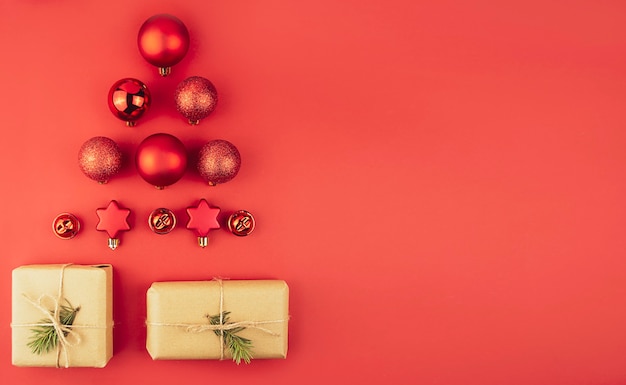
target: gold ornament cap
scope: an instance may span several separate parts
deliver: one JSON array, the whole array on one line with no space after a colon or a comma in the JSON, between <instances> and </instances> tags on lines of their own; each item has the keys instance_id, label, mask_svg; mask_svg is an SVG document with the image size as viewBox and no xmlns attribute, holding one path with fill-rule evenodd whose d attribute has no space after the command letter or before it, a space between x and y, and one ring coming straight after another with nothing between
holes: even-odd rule
<instances>
[{"instance_id":1,"label":"gold ornament cap","mask_svg":"<svg viewBox=\"0 0 626 385\"><path fill-rule=\"evenodd\" d=\"M111 250L116 250L120 243L120 240L117 238L108 238L107 242L108 246Z\"/></svg>"},{"instance_id":2,"label":"gold ornament cap","mask_svg":"<svg viewBox=\"0 0 626 385\"><path fill-rule=\"evenodd\" d=\"M159 74L160 76L165 77L169 76L171 73L171 67L160 67L158 68Z\"/></svg>"}]
</instances>

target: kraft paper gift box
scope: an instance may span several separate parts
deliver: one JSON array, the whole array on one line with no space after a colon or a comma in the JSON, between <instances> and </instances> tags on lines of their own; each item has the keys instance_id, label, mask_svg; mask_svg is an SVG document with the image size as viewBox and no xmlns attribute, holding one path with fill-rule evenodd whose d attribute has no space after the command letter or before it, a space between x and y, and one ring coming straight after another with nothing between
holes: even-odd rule
<instances>
[{"instance_id":1,"label":"kraft paper gift box","mask_svg":"<svg viewBox=\"0 0 626 385\"><path fill-rule=\"evenodd\" d=\"M289 290L286 282L279 280L212 280L214 281L154 282L147 292L147 336L146 347L153 360L214 359L232 359L232 355L219 336L220 332L210 326L209 316L217 316L223 312L229 312L229 322L246 328L236 334L252 341L252 359L269 358L286 358L288 343L288 302Z\"/></svg>"},{"instance_id":2,"label":"kraft paper gift box","mask_svg":"<svg viewBox=\"0 0 626 385\"><path fill-rule=\"evenodd\" d=\"M68 264L64 265L50 265L27 265L13 269L12 280L12 362L15 366L57 367L105 367L113 353L112 284L112 265L89 266ZM57 336L61 335L65 338L58 338L56 348L40 354L34 353L28 345L33 338L33 329L45 327L58 329ZM71 326L65 328L58 312L55 319L55 307L68 306L79 309Z\"/></svg>"}]
</instances>

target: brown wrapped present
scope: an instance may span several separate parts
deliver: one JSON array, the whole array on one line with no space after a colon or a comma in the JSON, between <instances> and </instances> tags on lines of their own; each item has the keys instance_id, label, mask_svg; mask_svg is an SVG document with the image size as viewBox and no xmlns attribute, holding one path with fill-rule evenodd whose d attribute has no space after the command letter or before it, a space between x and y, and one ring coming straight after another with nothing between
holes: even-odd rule
<instances>
[{"instance_id":1,"label":"brown wrapped present","mask_svg":"<svg viewBox=\"0 0 626 385\"><path fill-rule=\"evenodd\" d=\"M162 282L153 283L147 293L147 350L153 359L220 359L231 358L236 362L249 362L250 358L286 358L288 343L288 302L289 290L286 282L279 280L216 280L210 281Z\"/></svg>"},{"instance_id":2,"label":"brown wrapped present","mask_svg":"<svg viewBox=\"0 0 626 385\"><path fill-rule=\"evenodd\" d=\"M77 367L104 367L113 355L112 285L112 265L89 266L67 264L65 265L31 265L19 267L13 270L12 281L12 360L14 366Z\"/></svg>"}]
</instances>

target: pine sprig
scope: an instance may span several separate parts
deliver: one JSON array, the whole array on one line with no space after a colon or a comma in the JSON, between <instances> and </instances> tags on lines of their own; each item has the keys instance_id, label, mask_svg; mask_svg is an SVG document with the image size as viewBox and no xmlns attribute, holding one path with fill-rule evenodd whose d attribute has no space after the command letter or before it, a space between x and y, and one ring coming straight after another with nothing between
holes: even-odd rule
<instances>
[{"instance_id":1,"label":"pine sprig","mask_svg":"<svg viewBox=\"0 0 626 385\"><path fill-rule=\"evenodd\" d=\"M242 360L247 364L249 364L252 358L251 350L253 346L251 340L237 335L237 334L245 329L245 327L237 327L229 330L214 330L214 332L219 338L223 333L224 339L224 345L231 353L234 362L239 365ZM228 325L230 311L223 311L221 318L221 324L220 323L220 315L208 316L210 325Z\"/></svg>"},{"instance_id":2,"label":"pine sprig","mask_svg":"<svg viewBox=\"0 0 626 385\"><path fill-rule=\"evenodd\" d=\"M33 334L27 346L30 347L32 352L39 355L46 353L54 349L58 346L59 340L56 329L50 325L42 325L31 329ZM59 320L62 325L69 326L73 324L80 307L74 308L66 299L67 305L61 305L59 309ZM38 321L43 324L49 324L51 319L45 318ZM63 332L65 337L69 332Z\"/></svg>"}]
</instances>

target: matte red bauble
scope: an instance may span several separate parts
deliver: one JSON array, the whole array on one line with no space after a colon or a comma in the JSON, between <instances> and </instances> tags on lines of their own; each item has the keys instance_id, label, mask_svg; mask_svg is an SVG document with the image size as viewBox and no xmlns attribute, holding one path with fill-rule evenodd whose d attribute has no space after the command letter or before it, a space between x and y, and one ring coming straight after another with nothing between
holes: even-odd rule
<instances>
[{"instance_id":1,"label":"matte red bauble","mask_svg":"<svg viewBox=\"0 0 626 385\"><path fill-rule=\"evenodd\" d=\"M109 91L108 98L108 105L111 112L118 118L126 122L127 126L134 126L139 118L146 112L150 105L151 99L150 92L145 84L139 80L132 78L124 78L114 83Z\"/></svg>"},{"instance_id":2,"label":"matte red bauble","mask_svg":"<svg viewBox=\"0 0 626 385\"><path fill-rule=\"evenodd\" d=\"M136 167L141 177L147 182L160 189L170 185L176 182L184 175L187 165L187 153L184 144L177 138L169 134L162 133L158 133L145 138L140 144L137 149L135 159Z\"/></svg>"},{"instance_id":3,"label":"matte red bauble","mask_svg":"<svg viewBox=\"0 0 626 385\"><path fill-rule=\"evenodd\" d=\"M81 147L78 154L78 159L79 167L86 176L102 184L107 182L109 178L118 173L121 167L122 161L122 154L120 149L116 143L111 139L106 137L98 136L87 140Z\"/></svg>"},{"instance_id":4,"label":"matte red bauble","mask_svg":"<svg viewBox=\"0 0 626 385\"><path fill-rule=\"evenodd\" d=\"M177 110L193 125L198 124L200 120L206 118L216 107L218 99L217 91L213 84L208 79L198 76L193 76L184 80L180 83L175 91L175 100Z\"/></svg>"},{"instance_id":5,"label":"matte red bauble","mask_svg":"<svg viewBox=\"0 0 626 385\"><path fill-rule=\"evenodd\" d=\"M169 75L171 71L171 67L181 61L186 54L189 48L189 34L187 29L181 20L172 15L166 14L159 14L151 17L143 23L138 34L138 47L140 53L146 61L155 66L159 67L159 73L163 76Z\"/></svg>"},{"instance_id":6,"label":"matte red bauble","mask_svg":"<svg viewBox=\"0 0 626 385\"><path fill-rule=\"evenodd\" d=\"M199 154L197 167L200 174L210 185L215 186L216 184L228 182L235 177L239 171L241 164L241 160L240 153L234 145L225 140L213 140L204 145Z\"/></svg>"}]
</instances>

